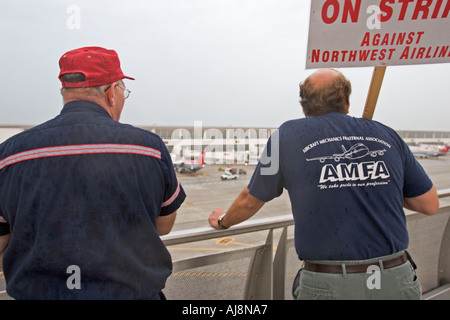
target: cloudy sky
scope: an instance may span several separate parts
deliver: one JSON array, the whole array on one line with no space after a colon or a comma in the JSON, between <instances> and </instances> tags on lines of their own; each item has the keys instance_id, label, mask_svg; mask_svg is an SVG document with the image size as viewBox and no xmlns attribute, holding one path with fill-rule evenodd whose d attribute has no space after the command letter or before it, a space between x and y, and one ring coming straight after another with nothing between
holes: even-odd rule
<instances>
[{"instance_id":1,"label":"cloudy sky","mask_svg":"<svg viewBox=\"0 0 450 320\"><path fill-rule=\"evenodd\" d=\"M315 70L305 70L310 8L310 0L105 0L0 0L0 125L35 125L54 117L62 108L60 89L58 60L65 51L86 46L100 46L118 51L124 73L137 79L124 82L132 92L126 103L121 122L137 125L156 125L192 126L195 121L202 121L203 126L276 127L288 119L303 117L298 100L298 84ZM450 64L388 67L374 118L398 130L450 130ZM351 115L361 117L368 90L373 67L340 69L352 82Z\"/></svg>"}]
</instances>

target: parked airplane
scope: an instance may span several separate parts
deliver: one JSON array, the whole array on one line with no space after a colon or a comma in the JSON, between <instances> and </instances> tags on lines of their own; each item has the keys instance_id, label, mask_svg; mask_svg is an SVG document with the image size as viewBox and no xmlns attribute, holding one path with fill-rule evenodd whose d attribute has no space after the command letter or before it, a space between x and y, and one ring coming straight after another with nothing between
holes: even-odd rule
<instances>
[{"instance_id":1,"label":"parked airplane","mask_svg":"<svg viewBox=\"0 0 450 320\"><path fill-rule=\"evenodd\" d=\"M192 174L196 172L204 167L205 152L203 149L197 160L192 159L192 160L183 159L178 161L173 161L174 166L177 172L181 173Z\"/></svg>"},{"instance_id":2,"label":"parked airplane","mask_svg":"<svg viewBox=\"0 0 450 320\"><path fill-rule=\"evenodd\" d=\"M450 149L450 146L429 145L425 144L420 144L415 146L411 145L409 146L414 155L415 156L421 158L434 157L438 157L447 155Z\"/></svg>"}]
</instances>

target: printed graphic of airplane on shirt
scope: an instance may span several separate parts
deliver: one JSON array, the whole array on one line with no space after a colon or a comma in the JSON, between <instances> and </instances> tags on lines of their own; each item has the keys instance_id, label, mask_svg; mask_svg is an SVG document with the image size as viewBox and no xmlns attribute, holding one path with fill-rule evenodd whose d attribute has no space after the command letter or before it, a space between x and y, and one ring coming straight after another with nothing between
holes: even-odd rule
<instances>
[{"instance_id":1,"label":"printed graphic of airplane on shirt","mask_svg":"<svg viewBox=\"0 0 450 320\"><path fill-rule=\"evenodd\" d=\"M378 155L382 156L386 151L385 149L381 150L372 151L366 146L362 143L357 143L347 150L345 148L342 144L341 146L344 153L337 153L330 156L323 156L315 158L305 160L310 161L319 161L323 163L327 160L333 159L336 163L344 159L357 159L365 157L368 155L372 157L376 157Z\"/></svg>"}]
</instances>

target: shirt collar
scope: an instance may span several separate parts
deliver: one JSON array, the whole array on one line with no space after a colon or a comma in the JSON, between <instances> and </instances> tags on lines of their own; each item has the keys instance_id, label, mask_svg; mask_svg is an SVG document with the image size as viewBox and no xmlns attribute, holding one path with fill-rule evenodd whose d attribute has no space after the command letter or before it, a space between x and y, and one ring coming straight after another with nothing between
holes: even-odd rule
<instances>
[{"instance_id":1,"label":"shirt collar","mask_svg":"<svg viewBox=\"0 0 450 320\"><path fill-rule=\"evenodd\" d=\"M110 118L112 118L111 117L105 109L99 105L93 102L84 100L74 100L76 101L67 102L69 103L65 104L61 112L61 114L63 114L73 112L94 112L105 115L106 116Z\"/></svg>"}]
</instances>

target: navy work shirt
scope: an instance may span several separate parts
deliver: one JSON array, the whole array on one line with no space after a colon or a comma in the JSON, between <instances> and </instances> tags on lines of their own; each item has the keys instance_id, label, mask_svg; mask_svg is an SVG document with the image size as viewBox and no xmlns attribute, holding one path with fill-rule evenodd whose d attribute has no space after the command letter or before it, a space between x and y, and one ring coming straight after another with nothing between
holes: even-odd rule
<instances>
[{"instance_id":1,"label":"navy work shirt","mask_svg":"<svg viewBox=\"0 0 450 320\"><path fill-rule=\"evenodd\" d=\"M249 184L250 194L263 201L267 202L280 195L284 188L288 190L295 222L295 245L300 260L362 260L392 254L407 248L409 242L403 205L403 198L420 196L432 188L432 183L403 140L391 129L377 122L359 118L354 118L341 113L330 113L322 116L286 121L270 139L266 147L267 157L262 157Z\"/></svg>"},{"instance_id":2,"label":"navy work shirt","mask_svg":"<svg viewBox=\"0 0 450 320\"><path fill-rule=\"evenodd\" d=\"M4 255L4 269L8 295L18 299L158 299L172 268L171 256L157 234L156 221L158 217L170 214L177 210L185 199L185 194L176 177L170 156L162 140L153 133L114 121L100 105L86 101L75 101L66 104L59 116L9 139L0 145L0 234L7 234L9 228L12 236ZM78 279L80 286L76 287Z\"/></svg>"}]
</instances>

